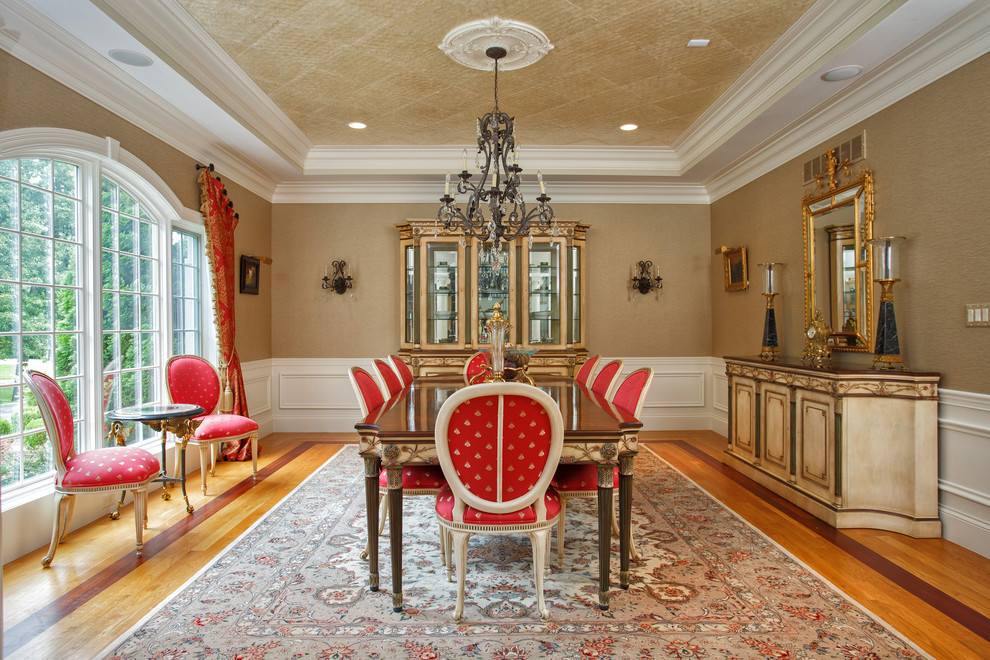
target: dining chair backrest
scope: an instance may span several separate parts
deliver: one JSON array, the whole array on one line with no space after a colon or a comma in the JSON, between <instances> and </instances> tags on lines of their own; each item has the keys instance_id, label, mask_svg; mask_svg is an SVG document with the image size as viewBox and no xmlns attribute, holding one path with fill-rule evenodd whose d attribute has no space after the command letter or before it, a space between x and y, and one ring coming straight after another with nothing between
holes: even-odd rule
<instances>
[{"instance_id":1,"label":"dining chair backrest","mask_svg":"<svg viewBox=\"0 0 990 660\"><path fill-rule=\"evenodd\" d=\"M220 378L216 368L208 361L196 355L180 355L169 358L165 368L166 384L170 400L174 403L194 404L203 407L207 415L215 412L221 396Z\"/></svg>"},{"instance_id":2,"label":"dining chair backrest","mask_svg":"<svg viewBox=\"0 0 990 660\"><path fill-rule=\"evenodd\" d=\"M438 412L435 430L436 450L441 468L454 496L454 520L462 523L465 508L470 507L484 512L506 514L534 505L538 520L547 520L544 496L556 469L563 446L563 423L561 411L555 400L542 390L520 383L484 383L459 389L446 399Z\"/></svg>"},{"instance_id":3,"label":"dining chair backrest","mask_svg":"<svg viewBox=\"0 0 990 660\"><path fill-rule=\"evenodd\" d=\"M54 460L59 482L66 472L65 462L74 455L74 424L72 411L66 395L56 381L46 374L29 369L24 372L24 381L32 393L40 410L49 440L52 444Z\"/></svg>"},{"instance_id":4,"label":"dining chair backrest","mask_svg":"<svg viewBox=\"0 0 990 660\"><path fill-rule=\"evenodd\" d=\"M484 374L489 368L486 355L480 351L475 353L469 358L465 364L463 373L465 381L468 385L476 384L476 379L479 380L479 375Z\"/></svg>"},{"instance_id":5,"label":"dining chair backrest","mask_svg":"<svg viewBox=\"0 0 990 660\"><path fill-rule=\"evenodd\" d=\"M370 373L363 369L355 366L349 370L349 379L357 397L361 411L362 417L367 417L370 411L374 410L384 404L385 399L378 385Z\"/></svg>"},{"instance_id":6,"label":"dining chair backrest","mask_svg":"<svg viewBox=\"0 0 990 660\"><path fill-rule=\"evenodd\" d=\"M581 365L575 375L575 380L580 384L586 387L588 387L596 367L600 359L600 356L591 356Z\"/></svg>"},{"instance_id":7,"label":"dining chair backrest","mask_svg":"<svg viewBox=\"0 0 990 660\"><path fill-rule=\"evenodd\" d=\"M393 366L394 370L402 382L403 386L407 386L413 382L414 378L412 371L403 359L396 355L390 355L389 358Z\"/></svg>"},{"instance_id":8,"label":"dining chair backrest","mask_svg":"<svg viewBox=\"0 0 990 660\"><path fill-rule=\"evenodd\" d=\"M653 368L646 367L634 371L627 376L616 389L612 399L612 404L632 414L635 418L639 420L644 402L653 378Z\"/></svg>"},{"instance_id":9,"label":"dining chair backrest","mask_svg":"<svg viewBox=\"0 0 990 660\"><path fill-rule=\"evenodd\" d=\"M402 390L403 385L400 379L385 360L379 359L374 359L374 365L384 386L384 391L387 391L389 398L390 398Z\"/></svg>"},{"instance_id":10,"label":"dining chair backrest","mask_svg":"<svg viewBox=\"0 0 990 660\"><path fill-rule=\"evenodd\" d=\"M593 392L600 394L607 399L611 399L612 394L615 388L623 367L623 360L613 360L603 366L596 376L591 388Z\"/></svg>"}]
</instances>

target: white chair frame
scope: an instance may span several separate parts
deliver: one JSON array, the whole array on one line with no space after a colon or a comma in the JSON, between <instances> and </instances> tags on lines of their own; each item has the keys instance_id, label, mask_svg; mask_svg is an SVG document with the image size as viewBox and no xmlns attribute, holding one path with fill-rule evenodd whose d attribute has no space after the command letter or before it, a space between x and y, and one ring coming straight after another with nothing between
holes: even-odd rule
<instances>
[{"instance_id":1,"label":"white chair frame","mask_svg":"<svg viewBox=\"0 0 990 660\"><path fill-rule=\"evenodd\" d=\"M436 446L439 462L454 496L455 504L450 522L437 515L442 534L446 534L445 562L450 580L450 555L452 550L457 574L457 601L453 616L456 622L463 617L467 548L470 536L479 533L499 534L524 533L530 537L533 551L533 570L540 614L543 620L550 619L543 592L543 579L551 530L558 517L548 519L544 498L558 464L563 445L563 421L559 406L555 400L543 391L523 383L483 383L462 388L447 398L438 413L435 429ZM549 450L544 468L535 485L523 495L508 501L492 502L479 497L464 488L453 464L447 440L447 434L453 412L463 401L484 396L499 396L499 406L503 405L505 396L521 396L534 400L546 410L549 418L551 434ZM518 524L497 525L464 523L463 516L466 507L497 514L506 514L522 509L533 504L538 518L535 522Z\"/></svg>"}]
</instances>

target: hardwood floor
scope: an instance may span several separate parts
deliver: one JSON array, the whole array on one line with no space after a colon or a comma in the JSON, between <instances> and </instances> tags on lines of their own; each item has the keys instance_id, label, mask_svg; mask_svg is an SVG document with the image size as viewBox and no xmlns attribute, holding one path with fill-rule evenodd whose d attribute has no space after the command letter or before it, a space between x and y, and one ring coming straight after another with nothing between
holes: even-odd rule
<instances>
[{"instance_id":1,"label":"hardwood floor","mask_svg":"<svg viewBox=\"0 0 990 660\"><path fill-rule=\"evenodd\" d=\"M50 569L39 566L47 546L5 565L3 574L4 656L18 658L91 658L137 622L156 604L176 590L353 437L349 434L273 434L263 439L258 482L252 482L249 463L221 463L209 481L209 495L189 494L197 512L187 517L179 497L163 503L156 493L151 499L143 558L133 555L133 526L128 523L129 509L116 524L104 518L66 536ZM942 539L913 539L899 534L869 530L836 531L721 463L724 438L712 432L644 432L647 446L840 589L906 635L936 658L990 658L990 560Z\"/></svg>"}]
</instances>

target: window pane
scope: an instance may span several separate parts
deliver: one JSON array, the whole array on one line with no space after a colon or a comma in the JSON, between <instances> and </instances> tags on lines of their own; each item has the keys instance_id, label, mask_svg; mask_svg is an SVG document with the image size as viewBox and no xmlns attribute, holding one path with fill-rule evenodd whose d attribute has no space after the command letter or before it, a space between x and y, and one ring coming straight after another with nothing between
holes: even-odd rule
<instances>
[{"instance_id":1,"label":"window pane","mask_svg":"<svg viewBox=\"0 0 990 660\"><path fill-rule=\"evenodd\" d=\"M0 335L0 385L16 385L20 383L20 374L18 369L20 353L20 336ZM7 400L0 403L8 403L11 401ZM0 412L4 407L0 405Z\"/></svg>"},{"instance_id":2,"label":"window pane","mask_svg":"<svg viewBox=\"0 0 990 660\"><path fill-rule=\"evenodd\" d=\"M63 331L75 331L79 329L77 325L77 314L80 304L79 298L80 292L75 289L55 288L55 295L56 299L55 303L56 307L55 320L56 325L55 329Z\"/></svg>"},{"instance_id":3,"label":"window pane","mask_svg":"<svg viewBox=\"0 0 990 660\"><path fill-rule=\"evenodd\" d=\"M102 352L103 358L103 368L105 372L110 371L114 372L119 370L119 349L117 341L119 335L113 334L103 334L103 348Z\"/></svg>"},{"instance_id":4,"label":"window pane","mask_svg":"<svg viewBox=\"0 0 990 660\"><path fill-rule=\"evenodd\" d=\"M121 330L132 330L138 328L138 317L140 312L138 306L139 300L138 296L131 294L119 294L119 326Z\"/></svg>"},{"instance_id":5,"label":"window pane","mask_svg":"<svg viewBox=\"0 0 990 660\"><path fill-rule=\"evenodd\" d=\"M120 333L120 347L121 369L131 369L139 367L137 351L139 347L138 341L140 336L135 333Z\"/></svg>"},{"instance_id":6,"label":"window pane","mask_svg":"<svg viewBox=\"0 0 990 660\"><path fill-rule=\"evenodd\" d=\"M157 315L157 301L155 297L149 296L140 296L140 303L141 307L140 312L140 329L145 330L154 330L158 328L156 321Z\"/></svg>"},{"instance_id":7,"label":"window pane","mask_svg":"<svg viewBox=\"0 0 990 660\"><path fill-rule=\"evenodd\" d=\"M139 290L144 293L151 293L155 291L154 282L154 262L148 259L139 259L140 275L140 279Z\"/></svg>"},{"instance_id":8,"label":"window pane","mask_svg":"<svg viewBox=\"0 0 990 660\"><path fill-rule=\"evenodd\" d=\"M79 280L78 277L78 258L80 246L70 243L54 242L55 256L55 283L65 286L75 286Z\"/></svg>"},{"instance_id":9,"label":"window pane","mask_svg":"<svg viewBox=\"0 0 990 660\"><path fill-rule=\"evenodd\" d=\"M19 278L19 234L0 230L0 279L15 280Z\"/></svg>"},{"instance_id":10,"label":"window pane","mask_svg":"<svg viewBox=\"0 0 990 660\"><path fill-rule=\"evenodd\" d=\"M103 293L102 298L102 309L103 327L104 331L109 331L118 329L118 325L117 294Z\"/></svg>"},{"instance_id":11,"label":"window pane","mask_svg":"<svg viewBox=\"0 0 990 660\"><path fill-rule=\"evenodd\" d=\"M22 236L21 247L21 277L22 281L48 284L52 284L52 240L30 236Z\"/></svg>"},{"instance_id":12,"label":"window pane","mask_svg":"<svg viewBox=\"0 0 990 660\"><path fill-rule=\"evenodd\" d=\"M102 289L116 289L117 279L117 254L113 252L103 251L102 256Z\"/></svg>"},{"instance_id":13,"label":"window pane","mask_svg":"<svg viewBox=\"0 0 990 660\"><path fill-rule=\"evenodd\" d=\"M121 214L118 218L118 248L121 252L136 253L135 234L134 227L135 221Z\"/></svg>"},{"instance_id":14,"label":"window pane","mask_svg":"<svg viewBox=\"0 0 990 660\"><path fill-rule=\"evenodd\" d=\"M24 158L20 160L21 181L39 187L49 189L51 188L51 161L47 159L34 159Z\"/></svg>"},{"instance_id":15,"label":"window pane","mask_svg":"<svg viewBox=\"0 0 990 660\"><path fill-rule=\"evenodd\" d=\"M140 254L143 256L155 256L155 245L154 236L155 229L154 225L148 222L140 222Z\"/></svg>"},{"instance_id":16,"label":"window pane","mask_svg":"<svg viewBox=\"0 0 990 660\"><path fill-rule=\"evenodd\" d=\"M155 357L157 353L156 346L156 335L153 333L141 333L141 341L142 365L148 365L155 364Z\"/></svg>"},{"instance_id":17,"label":"window pane","mask_svg":"<svg viewBox=\"0 0 990 660\"><path fill-rule=\"evenodd\" d=\"M102 179L101 202L101 206L111 209L117 209L117 187L111 180L104 178Z\"/></svg>"},{"instance_id":18,"label":"window pane","mask_svg":"<svg viewBox=\"0 0 990 660\"><path fill-rule=\"evenodd\" d=\"M18 205L17 186L15 182L0 180L0 228L16 229L19 227L18 214Z\"/></svg>"},{"instance_id":19,"label":"window pane","mask_svg":"<svg viewBox=\"0 0 990 660\"><path fill-rule=\"evenodd\" d=\"M122 291L138 291L138 262L137 258L129 255L121 254L119 257L119 285L117 288Z\"/></svg>"},{"instance_id":20,"label":"window pane","mask_svg":"<svg viewBox=\"0 0 990 660\"><path fill-rule=\"evenodd\" d=\"M79 205L77 201L63 197L57 196L54 199L54 211L55 237L67 240L77 240L78 230Z\"/></svg>"},{"instance_id":21,"label":"window pane","mask_svg":"<svg viewBox=\"0 0 990 660\"><path fill-rule=\"evenodd\" d=\"M26 332L39 331L53 331L52 306L52 288L43 286L22 286L21 293L22 312L21 317L22 330Z\"/></svg>"},{"instance_id":22,"label":"window pane","mask_svg":"<svg viewBox=\"0 0 990 660\"><path fill-rule=\"evenodd\" d=\"M116 241L116 224L117 218L116 214L103 210L101 214L101 246L107 249L115 249L117 244Z\"/></svg>"},{"instance_id":23,"label":"window pane","mask_svg":"<svg viewBox=\"0 0 990 660\"><path fill-rule=\"evenodd\" d=\"M0 333L13 332L18 332L20 329L20 320L19 285L13 284L0 283Z\"/></svg>"},{"instance_id":24,"label":"window pane","mask_svg":"<svg viewBox=\"0 0 990 660\"><path fill-rule=\"evenodd\" d=\"M18 161L15 159L9 159L5 160L0 160L0 176L15 179L17 178L18 166Z\"/></svg>"},{"instance_id":25,"label":"window pane","mask_svg":"<svg viewBox=\"0 0 990 660\"><path fill-rule=\"evenodd\" d=\"M24 335L22 338L22 360L27 362L29 368L41 371L50 374L54 373L52 342L52 335L48 334L43 334L39 335Z\"/></svg>"},{"instance_id":26,"label":"window pane","mask_svg":"<svg viewBox=\"0 0 990 660\"><path fill-rule=\"evenodd\" d=\"M184 286L184 295L191 297L199 298L198 294L199 286L199 276L200 272L198 268L183 268Z\"/></svg>"},{"instance_id":27,"label":"window pane","mask_svg":"<svg viewBox=\"0 0 990 660\"><path fill-rule=\"evenodd\" d=\"M119 195L118 210L122 213L136 217L138 209L136 200L127 192L125 190L119 189Z\"/></svg>"},{"instance_id":28,"label":"window pane","mask_svg":"<svg viewBox=\"0 0 990 660\"><path fill-rule=\"evenodd\" d=\"M56 353L55 366L55 376L58 378L80 374L79 367L79 335L75 334L57 334L55 337Z\"/></svg>"},{"instance_id":29,"label":"window pane","mask_svg":"<svg viewBox=\"0 0 990 660\"><path fill-rule=\"evenodd\" d=\"M53 163L53 171L54 175L53 188L55 192L74 197L79 197L78 189L79 167L73 164L57 161Z\"/></svg>"},{"instance_id":30,"label":"window pane","mask_svg":"<svg viewBox=\"0 0 990 660\"><path fill-rule=\"evenodd\" d=\"M23 478L26 479L45 474L53 469L51 461L51 452L45 431L24 437L24 455Z\"/></svg>"},{"instance_id":31,"label":"window pane","mask_svg":"<svg viewBox=\"0 0 990 660\"><path fill-rule=\"evenodd\" d=\"M50 194L44 191L22 185L21 190L21 231L47 236L51 236L52 230L52 199Z\"/></svg>"},{"instance_id":32,"label":"window pane","mask_svg":"<svg viewBox=\"0 0 990 660\"><path fill-rule=\"evenodd\" d=\"M183 269L175 260L175 250L173 250L173 263L171 268L172 286L172 296L181 296L183 293Z\"/></svg>"},{"instance_id":33,"label":"window pane","mask_svg":"<svg viewBox=\"0 0 990 660\"><path fill-rule=\"evenodd\" d=\"M135 372L125 372L120 374L121 390L121 406L126 407L138 404L137 395L137 381Z\"/></svg>"}]
</instances>

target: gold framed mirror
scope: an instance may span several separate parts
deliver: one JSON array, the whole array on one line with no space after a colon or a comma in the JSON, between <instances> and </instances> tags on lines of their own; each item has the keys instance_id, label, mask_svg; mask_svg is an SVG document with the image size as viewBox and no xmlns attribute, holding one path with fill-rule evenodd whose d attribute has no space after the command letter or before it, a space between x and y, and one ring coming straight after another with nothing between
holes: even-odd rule
<instances>
[{"instance_id":1,"label":"gold framed mirror","mask_svg":"<svg viewBox=\"0 0 990 660\"><path fill-rule=\"evenodd\" d=\"M833 151L827 153L828 172L820 178L816 189L805 194L802 204L805 277L805 329L812 324L816 310L820 309L829 328L829 343L832 350L871 352L873 333L872 259L870 243L874 214L874 196L872 172L865 169L855 178L845 169L845 182L840 184L836 172L837 166Z\"/></svg>"}]
</instances>

